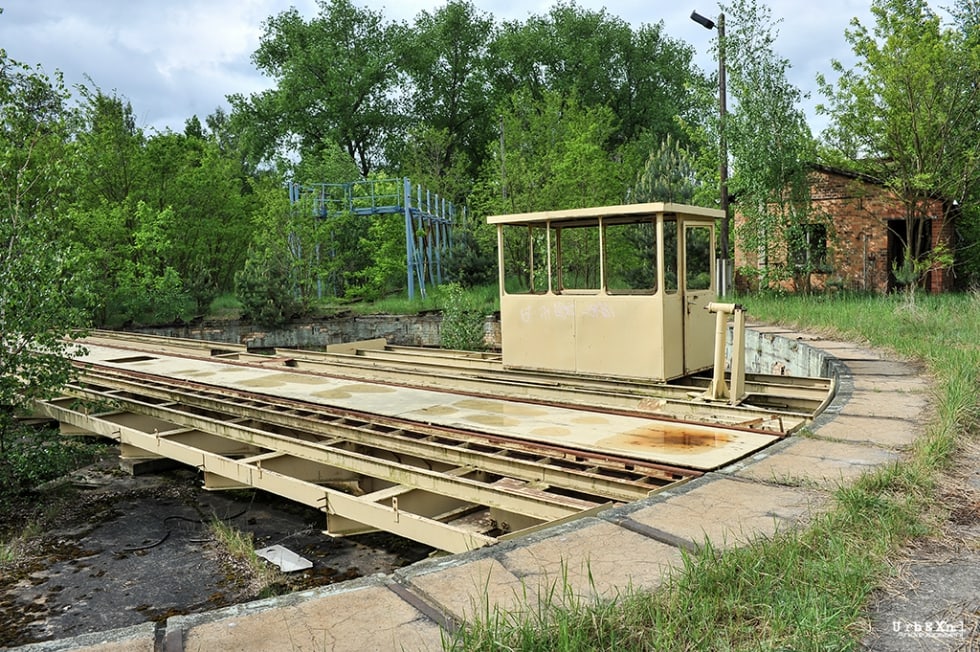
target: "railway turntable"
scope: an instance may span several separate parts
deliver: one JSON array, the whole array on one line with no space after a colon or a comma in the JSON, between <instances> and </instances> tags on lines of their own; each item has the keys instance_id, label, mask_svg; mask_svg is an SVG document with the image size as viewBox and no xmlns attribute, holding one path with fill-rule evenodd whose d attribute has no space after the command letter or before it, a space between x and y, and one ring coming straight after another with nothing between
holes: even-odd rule
<instances>
[{"instance_id":1,"label":"railway turntable","mask_svg":"<svg viewBox=\"0 0 980 652\"><path fill-rule=\"evenodd\" d=\"M756 377L739 368L738 321L732 339L732 372L725 374L727 317L738 310L715 304L713 233L716 211L666 203L488 218L499 230L502 349L500 355L387 346L385 342L349 343L322 352L281 350L258 355L244 346L96 331L83 341L88 353L77 359L78 379L60 398L37 404L38 412L74 429L116 439L124 459L168 458L199 469L206 489L257 487L324 511L327 535L342 536L385 530L449 552L471 549L642 498L753 454L808 423L835 391L832 379Z\"/></svg>"}]
</instances>

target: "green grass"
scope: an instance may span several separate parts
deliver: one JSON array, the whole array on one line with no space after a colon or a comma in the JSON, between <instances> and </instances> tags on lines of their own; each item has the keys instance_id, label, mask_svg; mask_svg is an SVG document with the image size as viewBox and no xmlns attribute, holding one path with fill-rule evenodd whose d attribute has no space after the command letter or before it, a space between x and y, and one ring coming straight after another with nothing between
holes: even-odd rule
<instances>
[{"instance_id":1,"label":"green grass","mask_svg":"<svg viewBox=\"0 0 980 652\"><path fill-rule=\"evenodd\" d=\"M240 530L220 519L214 517L209 524L209 530L213 539L223 553L221 557L227 571L239 581L247 583L255 595L266 597L278 593L277 587L283 582L283 575L279 569L256 555L253 539L251 535Z\"/></svg>"},{"instance_id":2,"label":"green grass","mask_svg":"<svg viewBox=\"0 0 980 652\"><path fill-rule=\"evenodd\" d=\"M242 305L233 292L220 295L213 300L209 306L208 315L209 319L228 320L234 320L240 317L242 309Z\"/></svg>"},{"instance_id":3,"label":"green grass","mask_svg":"<svg viewBox=\"0 0 980 652\"><path fill-rule=\"evenodd\" d=\"M428 289L425 298L418 295L410 301L405 293L373 301L362 302L345 306L348 309L361 314L415 314L426 311L439 311L444 309L448 298L445 285ZM467 288L466 293L467 303L481 308L487 315L499 310L499 295L496 284Z\"/></svg>"},{"instance_id":4,"label":"green grass","mask_svg":"<svg viewBox=\"0 0 980 652\"><path fill-rule=\"evenodd\" d=\"M754 318L859 341L926 363L934 378L935 417L903 461L885 466L835 493L829 510L816 516L803 531L782 533L737 549L722 551L709 545L685 558L684 565L655 593L628 589L615 600L590 601L562 598L524 612L509 613L489 610L479 622L471 622L444 646L457 650L856 650L869 597L891 571L887 560L909 541L933 532L942 516L933 502L938 475L953 462L960 439L976 436L978 416L977 382L980 372L980 295L919 296L915 310L908 310L904 298L856 296L778 297L751 296L740 298Z\"/></svg>"}]
</instances>

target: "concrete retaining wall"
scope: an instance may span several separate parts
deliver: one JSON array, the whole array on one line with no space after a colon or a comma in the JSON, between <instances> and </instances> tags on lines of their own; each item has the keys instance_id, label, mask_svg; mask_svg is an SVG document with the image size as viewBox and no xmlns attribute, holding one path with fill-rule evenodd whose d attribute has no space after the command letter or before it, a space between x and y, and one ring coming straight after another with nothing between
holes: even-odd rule
<instances>
[{"instance_id":1,"label":"concrete retaining wall","mask_svg":"<svg viewBox=\"0 0 980 652\"><path fill-rule=\"evenodd\" d=\"M750 373L812 377L830 377L835 371L831 367L831 362L826 353L798 339L792 339L771 333L757 331L751 328L746 328L746 371ZM729 343L726 354L730 355L731 332L729 334Z\"/></svg>"},{"instance_id":2,"label":"concrete retaining wall","mask_svg":"<svg viewBox=\"0 0 980 652\"><path fill-rule=\"evenodd\" d=\"M206 322L199 324L135 329L139 332L157 335L242 344L256 349L289 348L322 349L327 345L380 338L386 338L389 344L407 346L440 346L439 330L442 319L440 312L412 315L345 315L317 320L308 320L283 328L271 330L260 328L248 322L238 321L226 321Z\"/></svg>"},{"instance_id":3,"label":"concrete retaining wall","mask_svg":"<svg viewBox=\"0 0 980 652\"><path fill-rule=\"evenodd\" d=\"M260 329L245 321L206 322L202 324L137 329L149 334L243 344L255 349L284 348L323 349L326 345L385 337L391 345L439 347L440 342L441 312L413 315L345 315L326 319L305 321L286 328L271 330ZM746 370L750 373L801 376L830 376L834 371L829 368L826 354L802 341L748 328L746 334ZM494 315L487 318L485 326L486 343L492 348L500 347L500 320Z\"/></svg>"}]
</instances>

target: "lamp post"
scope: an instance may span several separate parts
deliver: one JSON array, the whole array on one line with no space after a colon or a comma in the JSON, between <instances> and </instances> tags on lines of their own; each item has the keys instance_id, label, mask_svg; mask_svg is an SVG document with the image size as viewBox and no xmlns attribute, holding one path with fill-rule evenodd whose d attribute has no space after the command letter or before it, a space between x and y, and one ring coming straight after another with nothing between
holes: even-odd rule
<instances>
[{"instance_id":1,"label":"lamp post","mask_svg":"<svg viewBox=\"0 0 980 652\"><path fill-rule=\"evenodd\" d=\"M728 161L726 133L726 79L724 13L719 14L717 23L692 10L691 19L709 30L717 27L718 35L719 87L719 124L720 158L719 172L720 180L720 208L724 213L722 220L720 238L720 252L717 263L718 288L720 296L729 295L730 276L729 245L729 230Z\"/></svg>"}]
</instances>

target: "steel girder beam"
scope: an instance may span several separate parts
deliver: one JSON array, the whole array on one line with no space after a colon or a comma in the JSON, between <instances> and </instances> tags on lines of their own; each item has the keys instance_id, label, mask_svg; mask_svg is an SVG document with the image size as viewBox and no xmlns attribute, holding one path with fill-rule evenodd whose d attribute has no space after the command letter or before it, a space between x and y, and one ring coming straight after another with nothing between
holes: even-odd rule
<instances>
[{"instance_id":1,"label":"steel girder beam","mask_svg":"<svg viewBox=\"0 0 980 652\"><path fill-rule=\"evenodd\" d=\"M262 489L321 510L330 515L334 514L450 552L462 552L494 543L496 539L386 506L288 476L168 439L164 433L147 432L58 405L56 400L37 404L39 412L49 417L198 468L244 485Z\"/></svg>"},{"instance_id":2,"label":"steel girder beam","mask_svg":"<svg viewBox=\"0 0 980 652\"><path fill-rule=\"evenodd\" d=\"M597 504L566 497L531 495L510 489L496 487L468 479L448 476L441 473L392 461L383 461L371 456L324 446L314 442L304 441L242 425L187 413L168 407L153 405L136 400L114 397L125 406L126 412L134 412L158 421L171 423L182 428L193 428L210 434L320 463L326 465L435 493L449 495L468 502L519 513L544 521L559 519L592 507ZM91 391L80 388L72 391L91 396ZM160 437L165 438L166 433L160 433Z\"/></svg>"}]
</instances>

